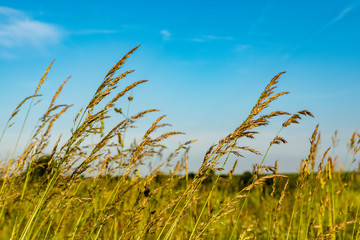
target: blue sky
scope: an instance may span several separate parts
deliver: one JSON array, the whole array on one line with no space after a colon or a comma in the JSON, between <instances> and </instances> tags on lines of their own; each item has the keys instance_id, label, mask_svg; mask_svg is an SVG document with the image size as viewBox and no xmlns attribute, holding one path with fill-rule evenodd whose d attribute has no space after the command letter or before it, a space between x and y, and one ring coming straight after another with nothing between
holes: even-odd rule
<instances>
[{"instance_id":1,"label":"blue sky","mask_svg":"<svg viewBox=\"0 0 360 240\"><path fill-rule=\"evenodd\" d=\"M173 125L172 130L187 132L186 136L174 139L170 145L189 139L200 139L192 146L190 167L195 170L200 166L203 155L209 146L228 134L244 120L268 81L279 72L286 71L280 80L279 89L292 92L279 100L270 110L280 109L291 112L308 108L314 115L316 119L304 119L301 124L285 130L282 135L290 144L274 147L266 161L268 165L279 159L282 171L296 171L300 160L306 157L309 146L308 139L318 122L324 139L321 145L325 148L331 144L330 137L337 129L343 143L337 151L339 155L344 154L347 139L354 130L359 130L360 116L359 108L360 70L360 1L148 1L62 1L58 2L40 1L16 1L2 0L0 4L0 70L1 126L5 125L7 119L20 100L32 94L39 79L49 63L56 59L43 90L44 97L50 98L60 83L68 76L72 76L59 101L76 104L57 128L58 133L69 132L69 126L77 110L86 104L110 67L129 50L139 44L140 48L127 63L127 68L137 70L125 83L146 78L149 82L133 90L134 100L131 107L132 113L149 108L159 108L162 114L168 114L167 121ZM245 143L256 147L263 153L284 119L280 119L267 127L254 141ZM2 158L6 157L19 130L19 125L7 131L7 141L1 143ZM240 159L239 172L250 169L251 165L258 162L258 158L249 156L245 159ZM35 109L32 117L36 119L36 113L41 114L41 109ZM140 128L134 131L134 137L141 132ZM156 118L148 117L149 122Z\"/></svg>"}]
</instances>

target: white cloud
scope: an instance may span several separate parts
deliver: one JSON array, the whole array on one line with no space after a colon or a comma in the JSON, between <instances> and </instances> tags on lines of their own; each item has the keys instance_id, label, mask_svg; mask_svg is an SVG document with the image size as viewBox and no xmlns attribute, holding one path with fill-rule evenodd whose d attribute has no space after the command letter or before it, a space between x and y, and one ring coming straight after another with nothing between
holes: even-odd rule
<instances>
[{"instance_id":1,"label":"white cloud","mask_svg":"<svg viewBox=\"0 0 360 240\"><path fill-rule=\"evenodd\" d=\"M79 35L83 35L100 34L115 34L119 32L115 30L103 29L88 29L86 30L81 30L73 32L72 34Z\"/></svg>"},{"instance_id":2,"label":"white cloud","mask_svg":"<svg viewBox=\"0 0 360 240\"><path fill-rule=\"evenodd\" d=\"M227 36L227 37L216 36L210 35L205 35L207 36L203 36L201 37L206 39L213 40L234 40L234 38L232 37Z\"/></svg>"},{"instance_id":3,"label":"white cloud","mask_svg":"<svg viewBox=\"0 0 360 240\"><path fill-rule=\"evenodd\" d=\"M8 51L2 50L0 50L0 58L10 60L16 59L16 56Z\"/></svg>"},{"instance_id":4,"label":"white cloud","mask_svg":"<svg viewBox=\"0 0 360 240\"><path fill-rule=\"evenodd\" d=\"M334 24L341 20L349 13L360 5L360 1L357 1L357 2L341 11L337 16L326 24L316 32L313 34L301 44L297 46L296 46L290 51L283 56L284 59L289 59L293 53L306 46L311 43L314 39L326 30L330 28Z\"/></svg>"},{"instance_id":5,"label":"white cloud","mask_svg":"<svg viewBox=\"0 0 360 240\"><path fill-rule=\"evenodd\" d=\"M190 41L199 42L204 42L205 40L201 38L194 38Z\"/></svg>"},{"instance_id":6,"label":"white cloud","mask_svg":"<svg viewBox=\"0 0 360 240\"><path fill-rule=\"evenodd\" d=\"M234 40L234 38L229 36L224 37L220 36L207 35L203 35L196 38L194 38L190 41L198 42L202 42L216 40L230 40L228 41Z\"/></svg>"},{"instance_id":7,"label":"white cloud","mask_svg":"<svg viewBox=\"0 0 360 240\"><path fill-rule=\"evenodd\" d=\"M242 45L237 45L235 49L236 52L242 52L247 49L251 47L251 45L249 44L244 44Z\"/></svg>"},{"instance_id":8,"label":"white cloud","mask_svg":"<svg viewBox=\"0 0 360 240\"><path fill-rule=\"evenodd\" d=\"M346 8L341 12L340 13L340 14L327 24L324 26L322 30L324 30L328 28L334 24L335 23L339 21L347 14L358 6L360 5L360 1L359 1L354 4Z\"/></svg>"},{"instance_id":9,"label":"white cloud","mask_svg":"<svg viewBox=\"0 0 360 240\"><path fill-rule=\"evenodd\" d=\"M0 47L10 48L24 46L29 46L38 48L43 47L49 45L58 43L61 37L61 32L57 26L43 22L37 21L33 19L28 16L23 12L15 9L0 6Z\"/></svg>"},{"instance_id":10,"label":"white cloud","mask_svg":"<svg viewBox=\"0 0 360 240\"><path fill-rule=\"evenodd\" d=\"M24 15L21 11L14 9L2 6L0 6L0 15L8 16L8 17L12 18L16 16L22 16Z\"/></svg>"},{"instance_id":11,"label":"white cloud","mask_svg":"<svg viewBox=\"0 0 360 240\"><path fill-rule=\"evenodd\" d=\"M170 38L172 34L167 30L161 30L160 33L163 37L163 40L166 41L170 40Z\"/></svg>"}]
</instances>

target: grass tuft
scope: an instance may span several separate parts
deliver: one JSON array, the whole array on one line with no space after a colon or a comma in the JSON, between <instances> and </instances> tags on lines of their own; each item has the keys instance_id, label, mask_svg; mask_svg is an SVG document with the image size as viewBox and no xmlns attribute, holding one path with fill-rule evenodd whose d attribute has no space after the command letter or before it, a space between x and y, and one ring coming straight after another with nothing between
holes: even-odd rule
<instances>
[{"instance_id":1,"label":"grass tuft","mask_svg":"<svg viewBox=\"0 0 360 240\"><path fill-rule=\"evenodd\" d=\"M21 101L10 116L0 137L0 144L5 144L6 130L13 125L19 111L30 101L29 107L13 150L13 156L1 165L0 192L0 239L181 239L359 239L360 233L359 211L360 207L359 185L360 181L359 169L353 167L360 150L360 133L354 132L349 140L348 148L351 164L347 171L339 167L339 158L331 153L331 147L321 154L319 146L321 137L318 124L310 138L310 148L307 158L299 162L299 174L279 173L277 160L271 167L263 165L273 146L288 143L280 134L294 124L299 124L303 117L315 117L308 109L290 113L279 110L267 113L268 107L288 92L275 92L281 75L285 72L277 74L264 89L248 115L232 132L210 147L204 156L200 169L195 173L189 172L188 166L190 146L197 140L191 140L181 144L173 150L167 149L166 140L184 133L176 131L165 131L169 124L163 122L167 115L158 116L135 142L127 142L125 136L139 121L151 114L157 114L158 109L148 109L131 115L129 109L133 98L132 90L147 81L143 80L134 82L119 90L121 81L135 70L120 72L128 58L137 50L138 46L131 50L110 69L88 103L76 114L69 138L64 140L62 135L55 138L51 136L54 125L72 105L58 104L57 100L69 78L60 85L34 129L32 136L23 152L19 156L15 156L16 151L31 109L35 104L33 100L41 97L40 91L54 62L49 65L32 95ZM250 146L241 145L243 139L255 139L261 127L267 127L272 119L287 116L264 153ZM246 153L262 156L261 162L255 164L252 172L236 175L235 171L239 161ZM114 112L124 118L113 125L108 120ZM119 107L120 99L126 98L128 104L126 112ZM142 166L147 164L150 170L148 175L141 173ZM337 131L332 139L334 147L338 144ZM230 164L232 170L226 174L224 170Z\"/></svg>"}]
</instances>

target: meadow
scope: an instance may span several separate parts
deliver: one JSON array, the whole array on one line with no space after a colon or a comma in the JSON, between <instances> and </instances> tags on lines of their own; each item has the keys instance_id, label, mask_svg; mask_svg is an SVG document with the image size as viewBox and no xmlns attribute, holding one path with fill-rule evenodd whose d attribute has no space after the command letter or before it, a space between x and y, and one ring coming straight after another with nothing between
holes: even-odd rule
<instances>
[{"instance_id":1,"label":"meadow","mask_svg":"<svg viewBox=\"0 0 360 240\"><path fill-rule=\"evenodd\" d=\"M275 92L281 73L275 76L266 86L244 121L232 132L208 149L197 172L193 173L188 168L188 155L194 139L181 144L167 155L162 157L162 163L152 167L152 171L143 177L138 170L140 166L149 164L164 153L166 139L183 133L174 131L166 132L165 115L159 117L144 133L139 142L124 143L125 133L135 126L137 121L158 110L151 109L129 116L126 110L115 107L120 99L127 99L129 105L134 97L129 92L145 80L134 82L119 91L119 83L134 70L119 73L126 61L138 47L134 47L111 68L87 105L82 108L74 118L74 124L69 139L51 139L54 124L72 106L56 103L67 80L62 83L36 125L31 139L22 153L2 161L0 172L0 239L199 239L360 239L359 209L360 205L360 177L356 159L360 150L360 134L354 132L348 142L348 154L351 164L347 170L340 166L342 160L330 154L331 145L325 152L319 152L320 136L318 125L310 137L310 147L307 158L299 161L299 172L295 174L279 173L277 161L273 166L265 166L264 161L273 145L286 144L286 139L281 137L282 130L298 123L305 117L313 117L312 113L306 110L290 113L282 111L266 112L267 108L288 92ZM41 89L52 66L52 62L40 80L33 94L20 102L10 117L1 135L0 144L6 144L6 131L14 122L25 127L29 113L40 98ZM252 147L240 145L242 139L256 139L259 129L267 126L272 119L281 116L288 116L281 128L270 143L267 152L261 153ZM255 164L253 170L240 175L234 174L238 161L230 161L234 156L240 160L244 154L262 155L262 161ZM107 126L108 120L113 113L123 115L123 120L112 126ZM101 140L88 147L87 140L95 136ZM20 110L25 112L25 119L16 119ZM233 170L227 172L223 169L230 164ZM22 129L18 137L18 142L24 138ZM333 138L334 146L337 140L336 134ZM173 166L171 171L165 171L169 166Z\"/></svg>"}]
</instances>

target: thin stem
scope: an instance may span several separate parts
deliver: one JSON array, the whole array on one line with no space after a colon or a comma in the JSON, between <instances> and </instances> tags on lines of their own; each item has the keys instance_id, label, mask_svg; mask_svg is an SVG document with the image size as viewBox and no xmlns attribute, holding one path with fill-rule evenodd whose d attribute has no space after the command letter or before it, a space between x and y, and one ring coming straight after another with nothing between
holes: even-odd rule
<instances>
[{"instance_id":1,"label":"thin stem","mask_svg":"<svg viewBox=\"0 0 360 240\"><path fill-rule=\"evenodd\" d=\"M231 240L235 231L236 227L245 204L247 200L247 197L243 202L241 209L238 214L233 228L231 234L229 238ZM259 171L261 171L261 169L266 158L272 145L270 144L267 149L259 167ZM284 127L281 127L277 134L275 135L274 139L278 136ZM253 178L251 185L252 184L255 182L256 178ZM248 189L247 196L250 193L251 189L249 191Z\"/></svg>"},{"instance_id":2,"label":"thin stem","mask_svg":"<svg viewBox=\"0 0 360 240\"><path fill-rule=\"evenodd\" d=\"M230 155L233 148L234 147L232 147L226 158L218 175L207 198L199 215L195 225L193 228L192 232L189 238L189 240L191 240L195 232L196 228L200 221L202 215L211 197L211 195L213 191L214 190L222 172L223 171L226 164L228 160ZM235 146L235 145L236 144L232 145Z\"/></svg>"}]
</instances>

